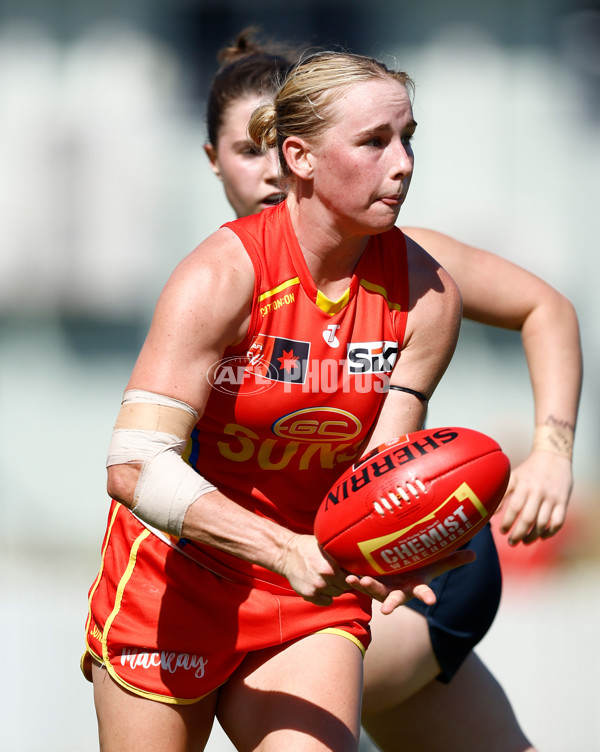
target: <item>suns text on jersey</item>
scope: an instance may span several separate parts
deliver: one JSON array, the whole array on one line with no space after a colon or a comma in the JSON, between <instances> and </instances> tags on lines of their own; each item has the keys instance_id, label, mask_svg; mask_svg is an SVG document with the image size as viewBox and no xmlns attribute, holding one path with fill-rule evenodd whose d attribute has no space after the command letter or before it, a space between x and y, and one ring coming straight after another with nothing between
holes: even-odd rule
<instances>
[{"instance_id":1,"label":"suns text on jersey","mask_svg":"<svg viewBox=\"0 0 600 752\"><path fill-rule=\"evenodd\" d=\"M272 471L281 470L290 466L302 470L308 470L314 462L318 467L331 469L340 463L348 462L355 458L362 441L340 441L340 434L334 435L335 427L331 429L332 433L328 442L325 434L313 434L313 441L308 434L299 440L285 441L274 439L260 440L260 436L250 428L236 424L227 424L224 429L224 433L229 435L229 440L216 442L220 453L227 460L240 463L253 461L257 463L261 470ZM322 422L319 430L324 431Z\"/></svg>"}]
</instances>

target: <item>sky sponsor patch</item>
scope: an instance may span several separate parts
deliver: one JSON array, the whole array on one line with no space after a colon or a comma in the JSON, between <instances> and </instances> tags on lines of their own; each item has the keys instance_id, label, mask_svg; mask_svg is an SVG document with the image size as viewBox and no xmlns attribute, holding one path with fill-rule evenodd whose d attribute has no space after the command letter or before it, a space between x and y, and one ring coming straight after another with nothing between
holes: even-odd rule
<instances>
[{"instance_id":1,"label":"sky sponsor patch","mask_svg":"<svg viewBox=\"0 0 600 752\"><path fill-rule=\"evenodd\" d=\"M349 343L347 347L348 373L353 374L384 373L390 373L395 365L398 356L399 346L397 342L385 341L383 342L379 341L377 342Z\"/></svg>"}]
</instances>

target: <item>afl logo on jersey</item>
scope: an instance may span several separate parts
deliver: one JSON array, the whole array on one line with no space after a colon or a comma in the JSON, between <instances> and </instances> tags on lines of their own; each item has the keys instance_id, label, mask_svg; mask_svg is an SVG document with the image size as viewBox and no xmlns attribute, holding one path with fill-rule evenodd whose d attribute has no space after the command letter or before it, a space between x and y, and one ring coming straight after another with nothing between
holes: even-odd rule
<instances>
[{"instance_id":1,"label":"afl logo on jersey","mask_svg":"<svg viewBox=\"0 0 600 752\"><path fill-rule=\"evenodd\" d=\"M396 361L399 350L398 342L375 342L353 343L348 344L347 354L348 362L348 373L353 374L380 373L391 373Z\"/></svg>"},{"instance_id":2,"label":"afl logo on jersey","mask_svg":"<svg viewBox=\"0 0 600 752\"><path fill-rule=\"evenodd\" d=\"M344 410L325 407L315 407L295 411L277 420L272 426L273 432L280 437L293 440L311 442L311 443L348 441L354 438L360 433L362 426L358 418Z\"/></svg>"},{"instance_id":3,"label":"afl logo on jersey","mask_svg":"<svg viewBox=\"0 0 600 752\"><path fill-rule=\"evenodd\" d=\"M277 378L277 371L269 366L258 374L249 368L250 358L246 355L238 355L225 358L212 364L207 373L207 379L213 388L221 393L239 396L244 396L262 393L272 388Z\"/></svg>"}]
</instances>

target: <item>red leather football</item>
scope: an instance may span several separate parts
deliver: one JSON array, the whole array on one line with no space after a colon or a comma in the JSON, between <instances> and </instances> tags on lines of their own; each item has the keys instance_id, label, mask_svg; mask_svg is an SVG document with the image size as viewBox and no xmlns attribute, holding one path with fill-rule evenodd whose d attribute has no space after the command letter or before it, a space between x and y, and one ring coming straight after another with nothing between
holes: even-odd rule
<instances>
[{"instance_id":1,"label":"red leather football","mask_svg":"<svg viewBox=\"0 0 600 752\"><path fill-rule=\"evenodd\" d=\"M359 459L338 478L322 502L316 515L314 533L324 550L345 569L355 574L378 576L406 571L431 563L463 545L488 521L503 497L510 476L510 462L495 440L475 430L457 427L439 427L414 432L386 442Z\"/></svg>"}]
</instances>

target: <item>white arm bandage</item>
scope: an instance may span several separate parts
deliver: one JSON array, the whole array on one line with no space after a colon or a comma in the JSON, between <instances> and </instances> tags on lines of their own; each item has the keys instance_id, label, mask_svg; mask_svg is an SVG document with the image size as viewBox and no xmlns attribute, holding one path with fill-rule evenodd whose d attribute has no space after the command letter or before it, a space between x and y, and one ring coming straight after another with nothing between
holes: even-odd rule
<instances>
[{"instance_id":1,"label":"white arm bandage","mask_svg":"<svg viewBox=\"0 0 600 752\"><path fill-rule=\"evenodd\" d=\"M191 432L199 416L190 405L175 399L141 390L127 390L125 394L113 433L106 467L117 464L138 463L142 465L135 491L133 510L140 519L158 529L177 536L181 536L183 521L188 508L201 495L217 489L184 461L181 456Z\"/></svg>"}]
</instances>

